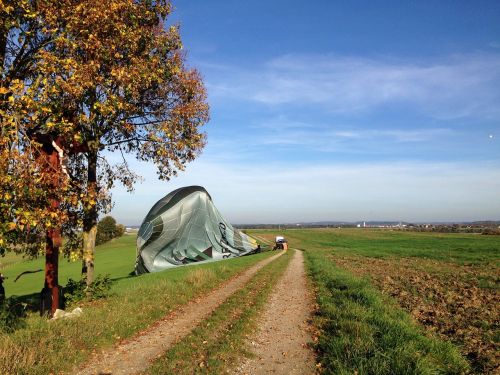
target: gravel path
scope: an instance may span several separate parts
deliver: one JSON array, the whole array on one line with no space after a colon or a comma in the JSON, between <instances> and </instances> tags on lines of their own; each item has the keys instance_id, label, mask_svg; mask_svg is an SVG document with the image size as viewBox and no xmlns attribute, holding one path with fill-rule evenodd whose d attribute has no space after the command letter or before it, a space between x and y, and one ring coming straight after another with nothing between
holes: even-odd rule
<instances>
[{"instance_id":1,"label":"gravel path","mask_svg":"<svg viewBox=\"0 0 500 375\"><path fill-rule=\"evenodd\" d=\"M118 344L110 350L99 353L90 359L85 366L72 372L80 375L99 374L135 374L145 370L150 366L150 362L178 341L190 333L192 329L202 321L231 295L243 286L263 267L283 254L281 252L256 264L240 275L225 284L220 288L205 296L189 303L146 329L133 338Z\"/></svg>"},{"instance_id":2,"label":"gravel path","mask_svg":"<svg viewBox=\"0 0 500 375\"><path fill-rule=\"evenodd\" d=\"M308 345L311 340L308 321L311 315L313 303L311 293L308 291L302 251L295 250L295 254L283 276L276 286L265 309L255 336L250 343L256 356L252 359L248 360L236 369L236 374L315 374L315 358Z\"/></svg>"}]
</instances>

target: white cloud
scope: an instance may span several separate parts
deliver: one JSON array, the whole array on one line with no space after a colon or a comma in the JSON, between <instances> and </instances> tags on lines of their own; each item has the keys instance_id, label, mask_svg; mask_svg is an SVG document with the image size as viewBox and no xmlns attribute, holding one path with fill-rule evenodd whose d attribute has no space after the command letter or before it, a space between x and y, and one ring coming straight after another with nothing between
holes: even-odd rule
<instances>
[{"instance_id":1,"label":"white cloud","mask_svg":"<svg viewBox=\"0 0 500 375\"><path fill-rule=\"evenodd\" d=\"M366 58L331 55L288 55L277 58L261 66L248 70L232 67L218 67L209 71L208 79L209 91L213 98L250 100L271 106L292 105L320 105L336 113L351 114L370 110L384 105L405 104L436 118L443 119L453 119L472 116L478 116L486 118L498 118L500 114L499 102L500 102L500 54L478 54L472 55L451 56L439 60L415 63L385 58Z\"/></svg>"}]
</instances>

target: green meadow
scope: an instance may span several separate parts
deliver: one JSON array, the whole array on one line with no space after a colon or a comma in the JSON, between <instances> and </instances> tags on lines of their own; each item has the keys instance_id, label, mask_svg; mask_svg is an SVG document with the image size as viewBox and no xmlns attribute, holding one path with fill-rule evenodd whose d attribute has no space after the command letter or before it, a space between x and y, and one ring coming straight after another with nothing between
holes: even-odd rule
<instances>
[{"instance_id":1,"label":"green meadow","mask_svg":"<svg viewBox=\"0 0 500 375\"><path fill-rule=\"evenodd\" d=\"M128 277L130 272L133 271L136 254L135 235L125 235L109 242L104 245L97 247L96 253L95 270L96 274L110 274L111 278L116 280ZM44 256L34 260L25 259L19 255L7 254L5 258L0 258L0 271L8 277L4 284L6 290L7 296L17 295L17 296L41 292L44 282L44 272L32 273L21 276L17 282L14 282L15 277L25 271L33 271L39 269L44 269ZM59 284L65 286L69 278L76 280L80 279L81 269L81 261L71 262L62 257L59 262Z\"/></svg>"},{"instance_id":2,"label":"green meadow","mask_svg":"<svg viewBox=\"0 0 500 375\"><path fill-rule=\"evenodd\" d=\"M417 232L405 232L396 230L378 229L357 229L323 229L289 230L285 232L296 247L311 250L332 250L337 255L357 255L374 258L398 258L406 257L431 259L462 264L469 263L478 264L492 262L498 265L500 260L500 236L488 236L477 234L464 234Z\"/></svg>"}]
</instances>

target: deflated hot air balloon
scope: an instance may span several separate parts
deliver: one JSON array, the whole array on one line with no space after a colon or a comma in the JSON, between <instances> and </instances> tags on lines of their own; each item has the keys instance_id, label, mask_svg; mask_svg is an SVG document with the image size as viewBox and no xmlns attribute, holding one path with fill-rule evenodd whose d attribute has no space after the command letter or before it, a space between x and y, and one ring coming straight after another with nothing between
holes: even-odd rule
<instances>
[{"instance_id":1,"label":"deflated hot air balloon","mask_svg":"<svg viewBox=\"0 0 500 375\"><path fill-rule=\"evenodd\" d=\"M235 229L223 218L214 205L210 196L204 188L199 186L190 186L175 190L157 202L151 209L144 220L139 230L137 240L137 259L135 267L136 274L159 271L176 266L199 262L218 260L250 254L257 249L257 242L245 234Z\"/></svg>"}]
</instances>

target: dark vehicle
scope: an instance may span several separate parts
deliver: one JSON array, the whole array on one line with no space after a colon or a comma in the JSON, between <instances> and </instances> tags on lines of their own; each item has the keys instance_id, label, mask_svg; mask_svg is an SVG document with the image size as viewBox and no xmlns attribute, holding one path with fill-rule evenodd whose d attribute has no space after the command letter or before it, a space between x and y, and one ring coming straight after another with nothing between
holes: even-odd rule
<instances>
[{"instance_id":1,"label":"dark vehicle","mask_svg":"<svg viewBox=\"0 0 500 375\"><path fill-rule=\"evenodd\" d=\"M273 250L286 250L288 249L288 245L286 239L282 236L276 236L275 240L275 244L273 248Z\"/></svg>"}]
</instances>

